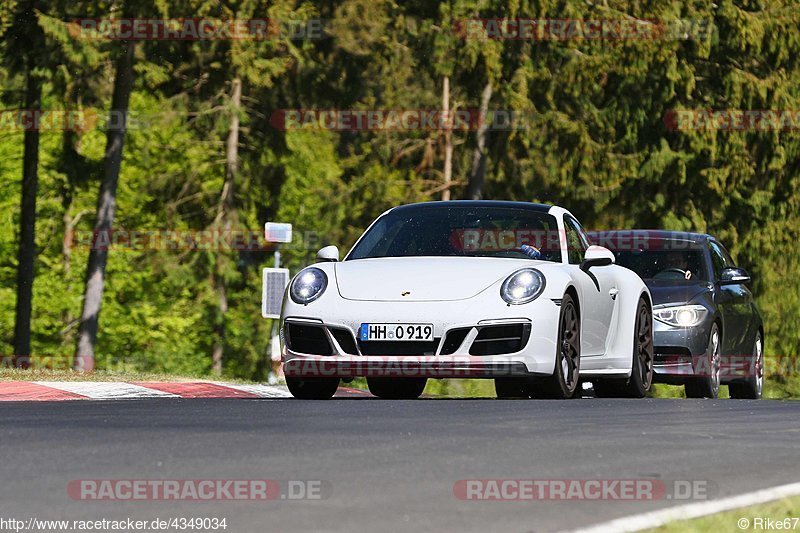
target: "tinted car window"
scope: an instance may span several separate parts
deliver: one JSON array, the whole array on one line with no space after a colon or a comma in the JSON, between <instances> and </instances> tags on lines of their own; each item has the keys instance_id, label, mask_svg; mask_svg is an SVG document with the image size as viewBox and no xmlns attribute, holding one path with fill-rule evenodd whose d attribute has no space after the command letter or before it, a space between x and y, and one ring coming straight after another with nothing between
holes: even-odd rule
<instances>
[{"instance_id":1,"label":"tinted car window","mask_svg":"<svg viewBox=\"0 0 800 533\"><path fill-rule=\"evenodd\" d=\"M711 259L714 272L714 279L717 280L721 278L722 269L734 266L734 265L727 252L723 251L717 243L712 241L709 244L711 255Z\"/></svg>"},{"instance_id":2,"label":"tinted car window","mask_svg":"<svg viewBox=\"0 0 800 533\"><path fill-rule=\"evenodd\" d=\"M351 251L346 260L386 257L453 256L529 258L519 249L522 244L534 246L541 251L541 259L556 262L561 261L557 222L553 216L541 211L512 208L454 206L450 207L422 207L411 210L407 209L392 210L378 219Z\"/></svg>"},{"instance_id":3,"label":"tinted car window","mask_svg":"<svg viewBox=\"0 0 800 533\"><path fill-rule=\"evenodd\" d=\"M712 242L719 250L722 256L725 263L725 268L733 267L737 267L731 256L725 247L721 243L717 242Z\"/></svg>"},{"instance_id":4,"label":"tinted car window","mask_svg":"<svg viewBox=\"0 0 800 533\"><path fill-rule=\"evenodd\" d=\"M695 281L708 281L708 277L705 271L702 250L649 250L619 251L615 253L616 263L635 272L643 279L680 280Z\"/></svg>"},{"instance_id":5,"label":"tinted car window","mask_svg":"<svg viewBox=\"0 0 800 533\"><path fill-rule=\"evenodd\" d=\"M588 247L588 242L583 234L579 224L575 219L565 214L564 219L568 250L568 262L571 264L580 264L584 258L586 250Z\"/></svg>"}]
</instances>

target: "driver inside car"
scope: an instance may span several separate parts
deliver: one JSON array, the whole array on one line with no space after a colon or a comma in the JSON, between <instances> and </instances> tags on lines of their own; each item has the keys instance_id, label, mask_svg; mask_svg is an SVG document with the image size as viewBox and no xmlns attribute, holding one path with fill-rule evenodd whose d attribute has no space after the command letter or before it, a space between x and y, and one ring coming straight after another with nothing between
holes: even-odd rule
<instances>
[{"instance_id":1,"label":"driver inside car","mask_svg":"<svg viewBox=\"0 0 800 533\"><path fill-rule=\"evenodd\" d=\"M692 279L694 273L689 267L686 262L686 256L683 252L675 251L671 251L664 255L659 262L660 273L665 273L671 270L674 271L680 270L683 274L686 280Z\"/></svg>"}]
</instances>

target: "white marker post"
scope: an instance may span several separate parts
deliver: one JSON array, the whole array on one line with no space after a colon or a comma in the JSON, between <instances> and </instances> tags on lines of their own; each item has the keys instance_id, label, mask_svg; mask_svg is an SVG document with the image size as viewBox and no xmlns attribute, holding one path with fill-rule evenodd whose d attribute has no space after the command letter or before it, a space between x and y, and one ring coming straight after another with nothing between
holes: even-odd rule
<instances>
[{"instance_id":1,"label":"white marker post","mask_svg":"<svg viewBox=\"0 0 800 533\"><path fill-rule=\"evenodd\" d=\"M265 227L265 238L267 242L275 243L274 260L274 267L270 269L264 268L263 273L262 304L262 317L273 319L272 331L269 348L271 361L270 382L276 376L282 375L280 345L280 341L278 333L278 326L280 315L280 308L284 291L289 280L289 270L280 268L281 258L279 244L292 242L292 224L288 223L266 222Z\"/></svg>"}]
</instances>

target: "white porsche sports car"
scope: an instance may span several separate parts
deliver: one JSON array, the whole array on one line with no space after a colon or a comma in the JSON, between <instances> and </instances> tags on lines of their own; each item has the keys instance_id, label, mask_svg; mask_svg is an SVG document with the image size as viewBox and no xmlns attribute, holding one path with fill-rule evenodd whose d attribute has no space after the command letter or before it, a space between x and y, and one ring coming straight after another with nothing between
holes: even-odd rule
<instances>
[{"instance_id":1,"label":"white porsche sports car","mask_svg":"<svg viewBox=\"0 0 800 533\"><path fill-rule=\"evenodd\" d=\"M596 395L643 397L651 386L653 367L653 331L651 297L643 281L631 270L613 264L615 256L608 249L591 245L577 220L562 207L518 202L490 201L451 201L405 205L390 209L373 222L342 261L335 246L324 247L317 255L319 262L300 271L290 282L284 298L281 319L282 356L288 388L297 399L326 399L334 395L341 380L365 375L371 392L381 398L415 398L421 395L428 378L494 378L498 398L529 397L572 398L583 381L593 382Z\"/></svg>"}]
</instances>

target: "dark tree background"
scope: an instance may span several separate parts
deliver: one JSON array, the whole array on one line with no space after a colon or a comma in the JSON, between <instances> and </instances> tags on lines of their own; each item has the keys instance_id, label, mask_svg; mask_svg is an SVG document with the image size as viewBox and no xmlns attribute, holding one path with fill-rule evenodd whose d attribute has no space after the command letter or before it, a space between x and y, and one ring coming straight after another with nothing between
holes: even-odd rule
<instances>
[{"instance_id":1,"label":"dark tree background","mask_svg":"<svg viewBox=\"0 0 800 533\"><path fill-rule=\"evenodd\" d=\"M105 258L91 257L86 245L73 237L107 226L132 230L260 230L267 219L293 222L298 239L282 252L291 269L304 265L325 243L347 248L371 219L394 204L432 199L476 197L554 202L570 208L588 228L658 227L715 233L726 243L739 263L755 274L754 290L765 316L767 354L796 355L800 349L800 171L800 126L730 131L709 128L677 131L665 119L682 110L800 110L800 5L796 1L691 3L672 1L613 1L609 2L464 0L446 2L362 0L312 2L241 0L224 3L196 0L152 3L132 1L5 2L0 5L0 91L5 123L0 134L0 353L24 353L29 335L32 353L72 355L92 348L96 367L193 373L221 372L234 376L262 379L271 325L260 318L260 268L271 263L270 251L118 249L112 246ZM128 48L119 41L79 38L72 20L83 17L110 18L124 12L144 17L272 18L278 20L325 19L323 39L145 41ZM282 109L442 109L446 79L450 109L513 110L527 118L517 129L469 131L284 131L274 126L274 113ZM671 32L653 40L465 40L456 30L463 19L489 17L666 21ZM8 126L9 110L36 107L46 110L88 110L102 117L122 103L123 81L131 80L127 132L117 137L100 123L67 131L24 132ZM102 291L84 293L102 258ZM113 221L98 194L109 192L115 192ZM32 286L31 320L25 315Z\"/></svg>"}]
</instances>

